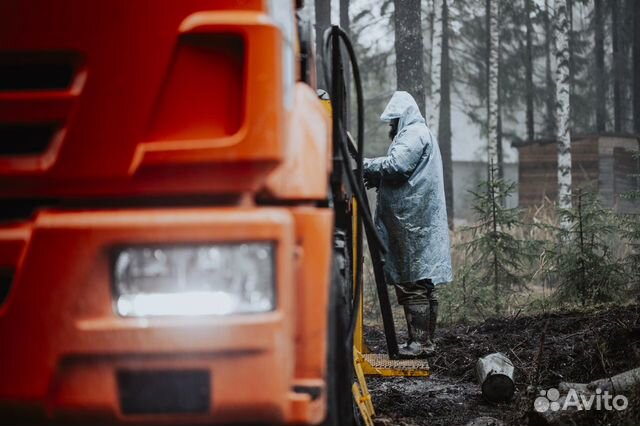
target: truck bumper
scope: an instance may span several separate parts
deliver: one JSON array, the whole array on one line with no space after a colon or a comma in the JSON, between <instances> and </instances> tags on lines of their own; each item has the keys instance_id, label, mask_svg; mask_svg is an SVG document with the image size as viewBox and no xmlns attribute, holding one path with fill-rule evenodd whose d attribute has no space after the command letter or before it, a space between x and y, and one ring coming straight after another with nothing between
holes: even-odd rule
<instances>
[{"instance_id":1,"label":"truck bumper","mask_svg":"<svg viewBox=\"0 0 640 426\"><path fill-rule=\"evenodd\" d=\"M41 212L31 224L0 231L0 265L14 263L16 273L8 298L0 307L0 418L14 423L33 422L152 424L194 424L315 422L322 418L325 399L294 393L295 339L295 221L292 212L279 208L200 208L193 209L75 212ZM111 249L128 244L181 244L244 241L274 241L276 249L276 309L269 313L205 317L124 318L114 313L111 279ZM176 411L174 401L168 400L164 411L161 402L167 395L186 395L188 409ZM159 386L156 396L151 392L146 403L143 397L154 383Z\"/></svg>"}]
</instances>

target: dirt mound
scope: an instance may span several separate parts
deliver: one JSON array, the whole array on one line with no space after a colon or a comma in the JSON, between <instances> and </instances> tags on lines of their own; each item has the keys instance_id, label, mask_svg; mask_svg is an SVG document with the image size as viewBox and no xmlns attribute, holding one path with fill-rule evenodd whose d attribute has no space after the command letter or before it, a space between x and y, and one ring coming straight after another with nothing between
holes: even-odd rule
<instances>
[{"instance_id":1,"label":"dirt mound","mask_svg":"<svg viewBox=\"0 0 640 426\"><path fill-rule=\"evenodd\" d=\"M491 416L513 424L528 423L527 412L531 410L536 395L534 389L555 387L560 381L585 382L610 376L640 366L640 305L585 312L578 311L512 318L492 318L476 326L460 325L439 330L437 334L439 353L431 361L433 376L428 379L401 378L397 379L371 379L371 386L375 405L383 416L394 420L394 424L418 425L427 424L460 425L480 416ZM473 374L473 368L478 358L493 352L502 352L512 360L515 366L517 391L513 403L501 406L493 406L483 402ZM635 424L631 419L637 416L638 408L637 399L630 395L630 407L622 413L600 413L585 420L578 420L578 424ZM384 335L379 329L369 328L365 333L367 343L373 351L385 351ZM399 340L404 337L400 331Z\"/></svg>"}]
</instances>

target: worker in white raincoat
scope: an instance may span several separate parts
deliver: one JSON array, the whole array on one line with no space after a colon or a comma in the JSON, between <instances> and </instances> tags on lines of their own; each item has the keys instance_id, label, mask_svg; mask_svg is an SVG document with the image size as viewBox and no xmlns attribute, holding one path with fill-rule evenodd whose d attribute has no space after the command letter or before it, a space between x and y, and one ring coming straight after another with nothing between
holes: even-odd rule
<instances>
[{"instance_id":1,"label":"worker in white raincoat","mask_svg":"<svg viewBox=\"0 0 640 426\"><path fill-rule=\"evenodd\" d=\"M435 286L453 281L452 273L449 236L444 188L442 161L438 143L427 126L413 97L405 91L396 91L381 116L382 121L390 122L392 142L386 156L364 160L364 176L367 187L378 187L378 195L375 221L378 231L388 248L384 266L385 278L388 284L394 285L399 303L403 306L407 320L409 341L400 348L402 354L413 356L429 356L435 352L434 337L438 308Z\"/></svg>"}]
</instances>

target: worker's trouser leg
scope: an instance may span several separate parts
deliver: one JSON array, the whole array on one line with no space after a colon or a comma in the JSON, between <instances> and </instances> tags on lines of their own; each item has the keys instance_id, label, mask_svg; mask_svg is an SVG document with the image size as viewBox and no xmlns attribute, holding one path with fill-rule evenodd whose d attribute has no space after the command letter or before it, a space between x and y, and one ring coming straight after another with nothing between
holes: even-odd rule
<instances>
[{"instance_id":1,"label":"worker's trouser leg","mask_svg":"<svg viewBox=\"0 0 640 426\"><path fill-rule=\"evenodd\" d=\"M427 279L409 283L394 284L395 289L398 301L399 304L403 306L410 305L430 305L434 300L437 306L437 295L435 286L430 279Z\"/></svg>"},{"instance_id":2,"label":"worker's trouser leg","mask_svg":"<svg viewBox=\"0 0 640 426\"><path fill-rule=\"evenodd\" d=\"M422 280L417 282L398 284L394 285L399 304L403 306L407 323L408 335L408 343L400 349L408 355L431 355L435 350L434 337L437 319L438 307L438 301L435 287L431 280Z\"/></svg>"}]
</instances>

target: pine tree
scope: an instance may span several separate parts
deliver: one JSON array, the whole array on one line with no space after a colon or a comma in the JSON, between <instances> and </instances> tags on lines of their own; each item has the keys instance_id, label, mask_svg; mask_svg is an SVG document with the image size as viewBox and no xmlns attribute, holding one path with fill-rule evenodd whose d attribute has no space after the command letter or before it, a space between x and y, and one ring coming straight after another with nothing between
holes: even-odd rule
<instances>
[{"instance_id":1,"label":"pine tree","mask_svg":"<svg viewBox=\"0 0 640 426\"><path fill-rule=\"evenodd\" d=\"M621 291L624 278L621 262L614 257L610 245L609 238L619 230L611 211L604 209L594 193L580 189L575 194L573 207L559 210L561 220L571 225L567 228L558 227L558 237L554 254L555 271L559 278L559 287L557 295L560 301L578 301L583 305L613 300Z\"/></svg>"},{"instance_id":2,"label":"pine tree","mask_svg":"<svg viewBox=\"0 0 640 426\"><path fill-rule=\"evenodd\" d=\"M489 286L474 285L475 271L470 268L470 256L461 256L463 264L456 267L455 281L437 291L441 292L439 297L444 316L448 314L447 321L465 323L472 322L479 319L485 320L487 315L485 307L493 300L492 290ZM463 244L454 248L458 251L464 251ZM492 305L489 309L493 309Z\"/></svg>"},{"instance_id":3,"label":"pine tree","mask_svg":"<svg viewBox=\"0 0 640 426\"><path fill-rule=\"evenodd\" d=\"M491 297L494 302L494 313L501 314L503 307L503 302L514 290L524 288L531 275L529 272L540 251L541 245L539 241L517 238L514 232L526 226L521 219L521 211L517 208L506 208L504 201L515 192L515 185L497 177L497 166L490 164L488 181L480 183L476 191L470 191L473 198L473 208L476 214L477 225L462 228L463 233L470 235L469 241L461 244L465 251L466 265L463 272L466 287L488 287L492 289Z\"/></svg>"}]
</instances>

